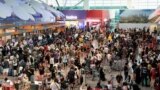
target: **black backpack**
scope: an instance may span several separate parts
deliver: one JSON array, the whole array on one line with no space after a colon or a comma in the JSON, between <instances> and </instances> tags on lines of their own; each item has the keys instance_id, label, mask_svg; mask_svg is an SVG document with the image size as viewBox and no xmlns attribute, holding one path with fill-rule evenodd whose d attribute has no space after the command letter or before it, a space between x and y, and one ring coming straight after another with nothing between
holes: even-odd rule
<instances>
[{"instance_id":1,"label":"black backpack","mask_svg":"<svg viewBox=\"0 0 160 90\"><path fill-rule=\"evenodd\" d=\"M139 86L137 84L133 84L132 86L133 90L140 90Z\"/></svg>"},{"instance_id":2,"label":"black backpack","mask_svg":"<svg viewBox=\"0 0 160 90\"><path fill-rule=\"evenodd\" d=\"M147 68L143 67L142 70L142 74L147 74L148 72Z\"/></svg>"},{"instance_id":3,"label":"black backpack","mask_svg":"<svg viewBox=\"0 0 160 90\"><path fill-rule=\"evenodd\" d=\"M67 81L63 81L61 84L61 88L63 89L67 89L68 85L67 86Z\"/></svg>"}]
</instances>

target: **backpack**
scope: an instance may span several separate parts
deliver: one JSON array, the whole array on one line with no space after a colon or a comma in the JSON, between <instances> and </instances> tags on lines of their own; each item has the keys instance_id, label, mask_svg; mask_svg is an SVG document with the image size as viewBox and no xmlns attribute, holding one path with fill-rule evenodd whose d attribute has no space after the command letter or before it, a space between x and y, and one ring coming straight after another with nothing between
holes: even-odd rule
<instances>
[{"instance_id":1,"label":"backpack","mask_svg":"<svg viewBox=\"0 0 160 90\"><path fill-rule=\"evenodd\" d=\"M68 86L66 81L63 81L61 84L61 88L63 89L67 89Z\"/></svg>"},{"instance_id":2,"label":"backpack","mask_svg":"<svg viewBox=\"0 0 160 90\"><path fill-rule=\"evenodd\" d=\"M135 85L132 85L133 90L140 90L139 86L137 84L133 84Z\"/></svg>"},{"instance_id":3,"label":"backpack","mask_svg":"<svg viewBox=\"0 0 160 90\"><path fill-rule=\"evenodd\" d=\"M147 74L148 70L147 72L147 68L143 67L142 70L142 74Z\"/></svg>"}]
</instances>

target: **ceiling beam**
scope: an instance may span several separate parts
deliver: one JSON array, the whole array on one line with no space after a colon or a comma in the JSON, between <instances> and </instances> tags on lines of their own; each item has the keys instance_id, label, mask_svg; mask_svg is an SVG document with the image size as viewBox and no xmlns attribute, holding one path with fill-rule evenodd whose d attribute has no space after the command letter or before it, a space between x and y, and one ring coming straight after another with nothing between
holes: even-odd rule
<instances>
[{"instance_id":1,"label":"ceiling beam","mask_svg":"<svg viewBox=\"0 0 160 90\"><path fill-rule=\"evenodd\" d=\"M83 2L85 0L83 0L79 1L77 4L76 3L73 7L77 6Z\"/></svg>"},{"instance_id":2,"label":"ceiling beam","mask_svg":"<svg viewBox=\"0 0 160 90\"><path fill-rule=\"evenodd\" d=\"M65 0L63 7L64 6L65 7L67 3L68 0Z\"/></svg>"},{"instance_id":3,"label":"ceiling beam","mask_svg":"<svg viewBox=\"0 0 160 90\"><path fill-rule=\"evenodd\" d=\"M59 8L60 6L60 5L58 1L59 0L56 0L56 2L58 6Z\"/></svg>"},{"instance_id":4,"label":"ceiling beam","mask_svg":"<svg viewBox=\"0 0 160 90\"><path fill-rule=\"evenodd\" d=\"M89 0L84 0L83 6L84 10L86 10L90 9L89 2Z\"/></svg>"}]
</instances>

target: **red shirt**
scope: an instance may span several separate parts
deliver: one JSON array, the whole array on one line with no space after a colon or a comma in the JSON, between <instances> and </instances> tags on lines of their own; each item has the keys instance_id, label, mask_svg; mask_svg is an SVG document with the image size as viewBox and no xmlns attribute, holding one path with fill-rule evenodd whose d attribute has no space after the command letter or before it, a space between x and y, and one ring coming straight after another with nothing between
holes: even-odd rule
<instances>
[{"instance_id":1,"label":"red shirt","mask_svg":"<svg viewBox=\"0 0 160 90\"><path fill-rule=\"evenodd\" d=\"M156 72L155 68L151 68L150 75L151 73L151 79L156 79Z\"/></svg>"}]
</instances>

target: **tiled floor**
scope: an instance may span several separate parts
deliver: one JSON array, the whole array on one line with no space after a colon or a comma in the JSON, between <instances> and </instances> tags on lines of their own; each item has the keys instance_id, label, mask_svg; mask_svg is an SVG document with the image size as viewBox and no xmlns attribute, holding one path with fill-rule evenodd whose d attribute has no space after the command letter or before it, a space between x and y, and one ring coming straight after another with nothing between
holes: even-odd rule
<instances>
[{"instance_id":1,"label":"tiled floor","mask_svg":"<svg viewBox=\"0 0 160 90\"><path fill-rule=\"evenodd\" d=\"M121 73L117 71L113 71L109 73L108 71L106 74L106 78L107 80L105 81L101 83L103 84L101 85L106 85L108 80L110 80L110 76L113 75L114 79L113 80L114 83L113 83L115 87L117 85L116 82L115 78L117 74ZM95 87L98 81L98 78L95 79L97 80L92 81L92 79L88 77L86 79L86 84L90 85L91 87ZM152 90L152 89L148 87L144 87L140 86L141 90Z\"/></svg>"},{"instance_id":2,"label":"tiled floor","mask_svg":"<svg viewBox=\"0 0 160 90\"><path fill-rule=\"evenodd\" d=\"M108 79L105 81L101 83L104 85L108 84L107 83L107 81L108 80L110 80L110 76L113 75L114 77L114 81L113 79L115 87L116 85L116 83L115 76L121 72L115 71L111 71L113 72L108 72L104 73L106 74L106 79ZM95 87L99 79L98 78L98 77L94 79L96 80L93 81L91 76L87 75L89 76L86 76L86 84L87 84L92 87ZM140 85L141 89L142 90L153 90L151 88L147 87L141 87ZM75 90L79 90L79 87L81 86L77 85L76 85L74 89ZM65 70L64 68L64 73L67 73L69 69L70 68L66 68ZM13 80L16 78L10 77L9 78L9 79ZM0 76L1 79L5 78L1 76Z\"/></svg>"}]
</instances>

